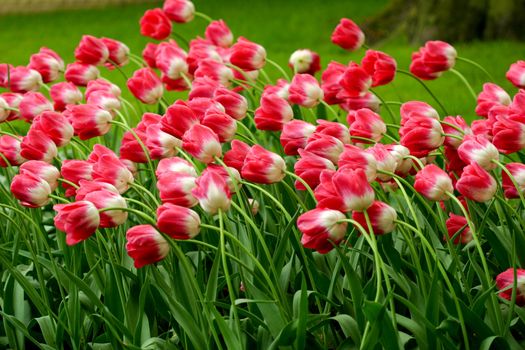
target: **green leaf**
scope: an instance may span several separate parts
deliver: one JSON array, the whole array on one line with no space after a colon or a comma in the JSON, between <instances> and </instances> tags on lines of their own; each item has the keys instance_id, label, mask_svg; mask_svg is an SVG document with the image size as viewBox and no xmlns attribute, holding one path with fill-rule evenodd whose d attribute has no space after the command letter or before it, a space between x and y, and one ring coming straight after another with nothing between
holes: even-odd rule
<instances>
[{"instance_id":1,"label":"green leaf","mask_svg":"<svg viewBox=\"0 0 525 350\"><path fill-rule=\"evenodd\" d=\"M40 328L45 341L47 345L53 347L56 345L55 341L56 329L56 325L54 321L52 320L50 316L43 316L35 319L35 320L38 324Z\"/></svg>"},{"instance_id":2,"label":"green leaf","mask_svg":"<svg viewBox=\"0 0 525 350\"><path fill-rule=\"evenodd\" d=\"M299 301L297 304L296 301L297 292L294 296L294 315L296 315L298 321L296 339L296 349L305 349L306 331L306 327L308 316L308 296L306 286L306 281L303 273L301 285L301 290L299 296Z\"/></svg>"}]
</instances>

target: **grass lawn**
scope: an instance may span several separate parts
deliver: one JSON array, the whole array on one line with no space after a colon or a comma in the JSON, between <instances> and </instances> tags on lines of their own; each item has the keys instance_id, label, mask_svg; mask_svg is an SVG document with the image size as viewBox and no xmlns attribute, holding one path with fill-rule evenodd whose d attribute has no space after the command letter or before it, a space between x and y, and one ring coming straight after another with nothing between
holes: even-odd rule
<instances>
[{"instance_id":1,"label":"grass lawn","mask_svg":"<svg viewBox=\"0 0 525 350\"><path fill-rule=\"evenodd\" d=\"M213 1L195 0L197 9L215 18L223 18L236 35L242 35L265 46L271 59L285 65L290 54L295 48L309 48L320 53L323 66L332 60L343 62L351 60L360 60L364 52L349 53L332 44L329 39L331 32L341 17L349 17L359 23L382 8L387 1L383 0L366 1L333 1L305 0L299 1L257 0L247 1L243 0ZM15 64L26 64L30 55L42 46L47 46L57 51L69 62L73 60L73 51L82 34L88 33L97 36L108 36L125 42L133 52L139 54L148 39L140 36L138 21L145 10L161 4L157 1L144 4L89 10L63 11L52 13L3 16L0 20L2 27L0 34L0 61ZM491 73L497 82L513 94L517 90L503 77L509 65L525 56L525 43L500 41L496 42L479 42L455 45L460 56L472 59L480 63ZM451 73L447 73L441 78L428 84L447 108L449 114L462 115L469 119L474 117L474 102L458 78ZM388 100L406 101L416 99L434 102L416 81L404 76L398 76L393 84L377 89L377 93ZM400 68L408 69L411 54L417 47L408 45L403 37L394 37L377 48L395 57ZM461 61L456 66L472 84L478 92L487 79L482 72ZM203 33L205 25L203 20L197 19L192 23L174 26L175 31L187 38ZM120 83L118 73L103 71L103 75ZM268 72L276 78L278 73L268 67ZM125 72L130 73L134 66L128 66Z\"/></svg>"}]
</instances>

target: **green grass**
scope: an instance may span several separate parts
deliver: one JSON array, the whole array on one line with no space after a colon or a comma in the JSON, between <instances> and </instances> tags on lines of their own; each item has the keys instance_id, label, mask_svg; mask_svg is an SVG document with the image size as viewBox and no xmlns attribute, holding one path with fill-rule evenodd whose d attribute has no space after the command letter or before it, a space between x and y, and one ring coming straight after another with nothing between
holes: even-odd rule
<instances>
[{"instance_id":1,"label":"green grass","mask_svg":"<svg viewBox=\"0 0 525 350\"><path fill-rule=\"evenodd\" d=\"M227 22L236 36L244 36L265 46L270 57L284 66L291 52L298 48L309 48L320 53L323 66L332 60L343 62L351 60L359 61L364 54L364 50L351 54L330 43L330 34L341 17L351 17L358 23L377 12L386 4L386 0L362 1L326 1L315 0L293 1L264 0L248 1L241 0L219 1L202 1L195 1L197 9L215 18L222 18ZM73 60L73 51L81 36L88 33L97 36L108 36L125 42L133 52L139 54L148 39L140 36L138 22L144 11L161 3L154 2L140 5L132 5L102 9L66 11L50 13L5 16L1 18L0 45L1 61L16 64L26 64L30 55L44 45L54 49L69 62ZM523 57L525 42L479 42L464 44L455 44L459 55L479 62L491 73L498 83L512 93L517 92L503 76L510 64ZM474 102L460 81L452 73L447 73L441 78L428 84L446 106L449 114L462 115L469 119L473 118ZM408 77L398 76L393 84L376 90L384 99L402 101L418 99L432 102L428 95L417 83ZM400 68L408 69L411 54L418 47L409 45L404 38L399 36L390 39L377 48L390 54L397 60ZM479 70L461 62L457 66L478 92L487 79ZM175 31L187 38L203 34L205 22L199 18L191 23L173 26ZM106 76L119 82L116 73L102 72ZM269 73L275 78L278 74L269 66ZM127 67L126 72L130 74L133 67Z\"/></svg>"}]
</instances>

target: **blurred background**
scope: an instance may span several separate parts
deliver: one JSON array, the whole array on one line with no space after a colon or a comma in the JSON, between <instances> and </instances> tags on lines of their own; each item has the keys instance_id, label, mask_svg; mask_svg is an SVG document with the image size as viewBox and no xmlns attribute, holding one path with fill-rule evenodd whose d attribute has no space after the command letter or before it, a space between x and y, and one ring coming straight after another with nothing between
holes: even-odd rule
<instances>
[{"instance_id":1,"label":"blurred background","mask_svg":"<svg viewBox=\"0 0 525 350\"><path fill-rule=\"evenodd\" d=\"M525 4L524 0L466 0L460 1L444 0L257 0L194 0L197 10L217 19L224 19L236 36L243 36L264 46L269 57L283 65L287 63L289 55L298 48L308 48L319 53L324 68L332 59L345 63L351 60L360 62L365 50L349 53L330 43L330 34L342 17L349 17L364 28L369 46L386 52L396 59L400 68L408 69L412 52L416 51L424 40L439 38L451 42L456 48L459 55L476 61L485 67L499 84L513 95L516 91L504 76L510 64L525 57L523 21L516 21L525 11L518 12ZM149 39L140 36L138 22L146 9L162 6L162 1L126 0L0 0L0 62L21 65L27 64L30 55L44 45L56 51L68 62L73 62L73 51L83 34L109 37L122 41L129 46L132 52L139 55ZM441 78L429 83L430 87L448 107L449 114L473 115L475 103L457 77L446 72ZM417 99L432 102L429 96L416 82L405 76L398 76L393 83L375 90L386 99L401 101ZM203 34L207 23L199 17L187 24L174 24L174 31L187 39ZM478 70L463 62L458 62L456 68L463 73L477 92L488 78ZM102 68L102 75L124 87L123 77ZM275 79L278 73L268 66L268 73ZM130 75L135 67L128 65L124 71Z\"/></svg>"}]
</instances>

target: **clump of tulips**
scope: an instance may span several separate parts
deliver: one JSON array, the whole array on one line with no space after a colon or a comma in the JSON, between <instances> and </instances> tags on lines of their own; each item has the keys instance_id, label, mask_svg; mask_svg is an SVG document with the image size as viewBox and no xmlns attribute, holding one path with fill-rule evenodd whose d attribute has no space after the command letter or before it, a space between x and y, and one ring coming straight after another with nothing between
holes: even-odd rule
<instances>
[{"instance_id":1,"label":"clump of tulips","mask_svg":"<svg viewBox=\"0 0 525 350\"><path fill-rule=\"evenodd\" d=\"M245 248L227 245L250 245L243 232L252 229L260 240L276 241L288 230L286 241L302 243L290 249L275 245L280 254L293 254L287 269L308 271L304 281L279 287L271 270L269 279L276 284L276 297L290 290L302 290L301 282L315 294L309 303L307 295L298 294L309 312L323 304L330 310L335 287L338 302L345 304L349 324L343 333L361 347L374 344L378 335L371 327L375 320L360 314L358 303L367 298L366 308L381 305L381 320L397 330L395 342L401 344L405 336L413 337L420 347L425 347L406 320L413 316L411 294L401 286L406 278L416 278L421 288L432 282L421 276L424 269L430 269L444 280L439 293L448 293L454 314L448 317L460 329L440 338L441 346L454 342L481 344L483 339L468 302L473 297L459 294L449 280L479 282L469 293L483 295L487 333L514 346L524 339L522 330L508 332L514 324L524 321L525 289L523 214L525 210L525 89L525 61L512 63L505 77L519 89L511 95L493 82L486 82L478 94L454 66L460 58L452 45L441 41L429 41L414 54L408 71L399 69L395 59L386 53L367 48L360 62L330 62L323 70L318 53L306 48L293 51L288 64L291 74L267 57L265 47L241 36L236 38L223 20L213 20L197 11L190 0L166 0L163 7L146 11L140 22L140 33L157 41L147 44L141 56L133 55L125 44L113 39L84 35L75 50L76 61L66 65L58 54L47 47L32 55L27 66L0 64L0 120L3 124L0 140L0 165L14 172L9 184L11 193L23 206L44 212L54 211L54 227L65 234L66 250L118 229L125 228L125 249L137 269L157 263L158 269L171 254L180 254L179 243L198 244L200 235L220 232L220 240L210 243L222 261L223 285L231 306L241 307L233 281L240 277L243 293L260 293L239 268L229 271L227 260L233 257L255 269L258 263L242 256ZM443 104L434 96L436 106L420 101L385 101L373 88L389 84L402 73L424 84L424 80L447 79L447 71L460 76L466 85L466 98L477 98L476 120L446 114ZM353 21L343 18L334 30L330 41L347 51L357 51L365 47L365 35ZM172 38L173 25L192 21L197 16L209 21L203 36L187 42ZM315 284L322 268L312 262L325 259L338 266L329 289ZM125 87L102 78L105 69L121 71L125 65L136 65ZM362 286L356 286L360 259L371 261L373 267L361 276ZM258 312L247 307L244 314L233 312L228 317L235 322ZM413 277L399 275L396 264L410 264ZM475 275L465 276L463 269L475 256ZM285 217L284 225L268 223L269 214ZM232 326L234 340L224 340L227 346L240 341L238 326ZM172 100L169 91L187 91L186 99ZM487 230L509 230L501 241ZM268 66L281 76L275 83L268 78ZM510 255L504 258L493 244L496 240ZM127 88L134 99L130 101L121 90ZM263 249L258 253L268 260L270 252Z\"/></svg>"}]
</instances>

